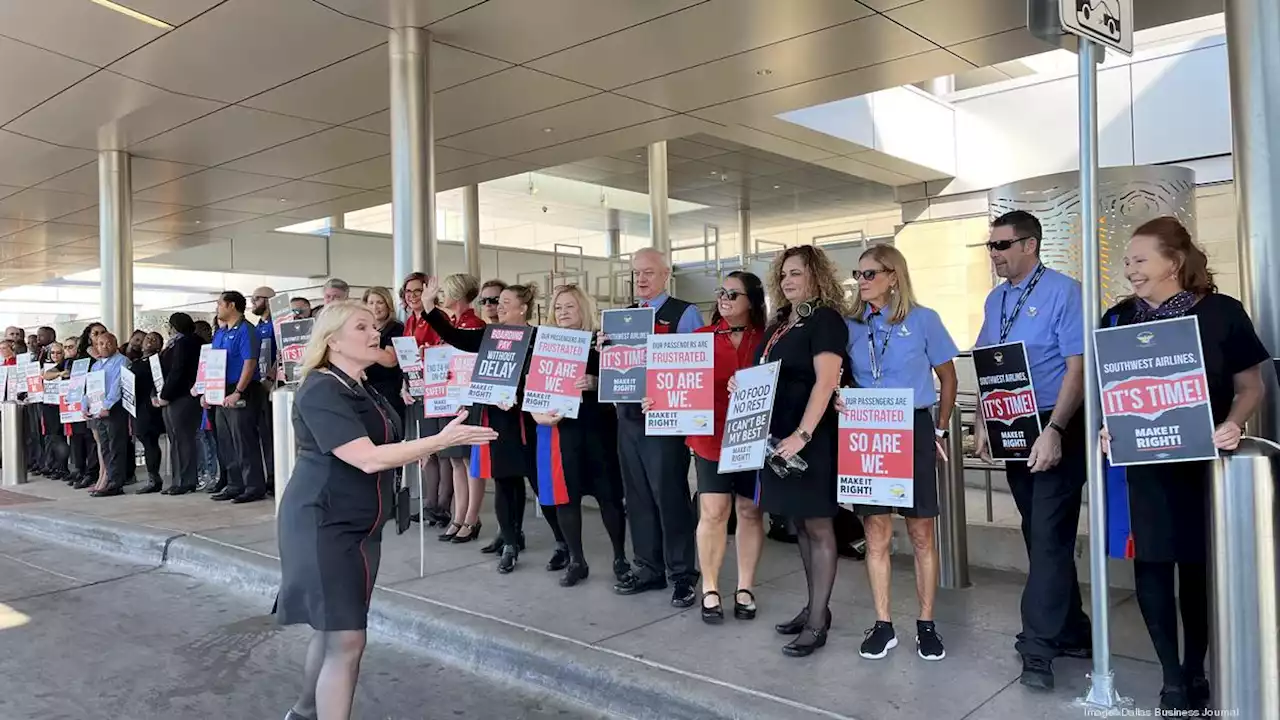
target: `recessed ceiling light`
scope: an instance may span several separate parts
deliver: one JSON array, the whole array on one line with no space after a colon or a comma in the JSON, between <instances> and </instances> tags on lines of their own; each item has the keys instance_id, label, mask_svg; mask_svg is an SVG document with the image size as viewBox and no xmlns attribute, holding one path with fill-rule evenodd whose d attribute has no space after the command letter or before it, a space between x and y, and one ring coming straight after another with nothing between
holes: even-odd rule
<instances>
[{"instance_id":1,"label":"recessed ceiling light","mask_svg":"<svg viewBox=\"0 0 1280 720\"><path fill-rule=\"evenodd\" d=\"M195 224L198 225L202 223L202 221L200 220L195 220Z\"/></svg>"},{"instance_id":2,"label":"recessed ceiling light","mask_svg":"<svg viewBox=\"0 0 1280 720\"><path fill-rule=\"evenodd\" d=\"M779 185L775 184L774 186L773 184L773 189L779 189L782 187Z\"/></svg>"},{"instance_id":3,"label":"recessed ceiling light","mask_svg":"<svg viewBox=\"0 0 1280 720\"><path fill-rule=\"evenodd\" d=\"M288 202L286 198L279 198L279 202L281 203L285 203Z\"/></svg>"},{"instance_id":4,"label":"recessed ceiling light","mask_svg":"<svg viewBox=\"0 0 1280 720\"><path fill-rule=\"evenodd\" d=\"M550 127L544 127L542 131L545 133L549 133L553 132L554 128Z\"/></svg>"},{"instance_id":5,"label":"recessed ceiling light","mask_svg":"<svg viewBox=\"0 0 1280 720\"><path fill-rule=\"evenodd\" d=\"M710 172L710 176L714 177L719 175L719 172L714 170Z\"/></svg>"},{"instance_id":6,"label":"recessed ceiling light","mask_svg":"<svg viewBox=\"0 0 1280 720\"><path fill-rule=\"evenodd\" d=\"M163 21L119 4L110 0L90 0L99 5L148 24L166 30L172 30L173 26Z\"/></svg>"},{"instance_id":7,"label":"recessed ceiling light","mask_svg":"<svg viewBox=\"0 0 1280 720\"><path fill-rule=\"evenodd\" d=\"M767 68L763 68L756 71L757 75L762 77L772 75L772 70Z\"/></svg>"}]
</instances>

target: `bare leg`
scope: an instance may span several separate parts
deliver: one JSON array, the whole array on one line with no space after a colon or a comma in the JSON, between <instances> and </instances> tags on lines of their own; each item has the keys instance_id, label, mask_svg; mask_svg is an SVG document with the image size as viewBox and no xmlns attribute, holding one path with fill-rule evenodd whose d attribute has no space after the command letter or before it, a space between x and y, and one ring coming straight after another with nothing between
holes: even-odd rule
<instances>
[{"instance_id":1,"label":"bare leg","mask_svg":"<svg viewBox=\"0 0 1280 720\"><path fill-rule=\"evenodd\" d=\"M866 565L878 622L891 622L891 565L890 552L892 533L892 515L885 514L866 516L863 520L866 539Z\"/></svg>"},{"instance_id":2,"label":"bare leg","mask_svg":"<svg viewBox=\"0 0 1280 720\"><path fill-rule=\"evenodd\" d=\"M441 479L439 459L433 456L428 458L420 467L421 481L421 491L424 508L424 513L431 513L441 509L438 504L439 490ZM423 517L422 521L427 522L429 518Z\"/></svg>"},{"instance_id":3,"label":"bare leg","mask_svg":"<svg viewBox=\"0 0 1280 720\"><path fill-rule=\"evenodd\" d=\"M460 524L465 520L470 497L467 473L467 461L460 459L449 459L448 462L451 467L453 491L452 514L453 522Z\"/></svg>"},{"instance_id":4,"label":"bare leg","mask_svg":"<svg viewBox=\"0 0 1280 720\"><path fill-rule=\"evenodd\" d=\"M362 630L327 632L324 661L318 678L316 693L317 720L350 720L361 660L366 642L366 632Z\"/></svg>"},{"instance_id":5,"label":"bare leg","mask_svg":"<svg viewBox=\"0 0 1280 720\"><path fill-rule=\"evenodd\" d=\"M920 607L920 620L933 621L933 610L938 584L938 561L935 544L935 518L905 518L906 526L913 545L917 591Z\"/></svg>"},{"instance_id":6,"label":"bare leg","mask_svg":"<svg viewBox=\"0 0 1280 720\"><path fill-rule=\"evenodd\" d=\"M699 493L700 512L696 533L699 562L702 573L702 587L704 595L704 606L715 608L715 604L707 605L707 594L719 591L718 577L726 550L727 537L726 532L732 499L732 495L724 493Z\"/></svg>"},{"instance_id":7,"label":"bare leg","mask_svg":"<svg viewBox=\"0 0 1280 720\"><path fill-rule=\"evenodd\" d=\"M452 507L453 493L453 483L452 460L435 456L434 460L439 478L436 488L435 507L441 512L448 513Z\"/></svg>"},{"instance_id":8,"label":"bare leg","mask_svg":"<svg viewBox=\"0 0 1280 720\"><path fill-rule=\"evenodd\" d=\"M315 631L308 645L305 659L303 687L298 700L293 707L293 712L306 718L312 719L316 718L316 692L318 680L325 656L325 632Z\"/></svg>"},{"instance_id":9,"label":"bare leg","mask_svg":"<svg viewBox=\"0 0 1280 720\"><path fill-rule=\"evenodd\" d=\"M736 534L737 568L738 575L737 588L741 590L753 590L757 567L761 556L765 533L762 513L757 505L749 498L738 496L736 500L737 522ZM738 600L750 600L744 596Z\"/></svg>"}]
</instances>

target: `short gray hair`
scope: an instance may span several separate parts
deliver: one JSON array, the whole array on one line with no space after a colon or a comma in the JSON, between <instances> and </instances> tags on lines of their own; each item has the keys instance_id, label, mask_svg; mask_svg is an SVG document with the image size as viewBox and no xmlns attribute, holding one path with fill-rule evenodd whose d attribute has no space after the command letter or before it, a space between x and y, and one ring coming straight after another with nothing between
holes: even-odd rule
<instances>
[{"instance_id":1,"label":"short gray hair","mask_svg":"<svg viewBox=\"0 0 1280 720\"><path fill-rule=\"evenodd\" d=\"M349 294L350 290L349 284L344 280L334 277L336 278L331 278L325 283L324 287L327 289L335 289L343 292Z\"/></svg>"}]
</instances>

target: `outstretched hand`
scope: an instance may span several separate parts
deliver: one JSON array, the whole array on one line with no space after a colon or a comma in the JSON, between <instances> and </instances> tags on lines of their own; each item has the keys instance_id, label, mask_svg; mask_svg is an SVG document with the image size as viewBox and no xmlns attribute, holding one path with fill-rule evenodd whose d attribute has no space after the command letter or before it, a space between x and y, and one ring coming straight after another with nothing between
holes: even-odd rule
<instances>
[{"instance_id":1,"label":"outstretched hand","mask_svg":"<svg viewBox=\"0 0 1280 720\"><path fill-rule=\"evenodd\" d=\"M438 437L449 447L472 445L487 445L499 436L493 428L465 424L468 413L464 410L438 433Z\"/></svg>"}]
</instances>

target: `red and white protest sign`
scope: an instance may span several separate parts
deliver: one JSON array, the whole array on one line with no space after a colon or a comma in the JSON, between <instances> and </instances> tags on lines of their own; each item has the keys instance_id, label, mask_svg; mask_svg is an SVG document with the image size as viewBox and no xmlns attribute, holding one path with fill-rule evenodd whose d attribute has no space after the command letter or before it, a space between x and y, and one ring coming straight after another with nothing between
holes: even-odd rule
<instances>
[{"instance_id":1,"label":"red and white protest sign","mask_svg":"<svg viewBox=\"0 0 1280 720\"><path fill-rule=\"evenodd\" d=\"M838 502L910 508L914 505L913 489L914 481L914 416L913 391L909 389L845 389L840 392L845 407L839 418L838 475Z\"/></svg>"},{"instance_id":2,"label":"red and white protest sign","mask_svg":"<svg viewBox=\"0 0 1280 720\"><path fill-rule=\"evenodd\" d=\"M647 342L646 391L653 404L646 416L646 435L662 436L714 435L714 394L713 387L714 364L713 345L715 335L708 333L672 335L650 335Z\"/></svg>"},{"instance_id":3,"label":"red and white protest sign","mask_svg":"<svg viewBox=\"0 0 1280 720\"><path fill-rule=\"evenodd\" d=\"M529 373L526 378L522 406L526 412L549 414L553 412L563 417L577 419L582 395L576 384L585 374L592 341L592 332L540 326L537 333Z\"/></svg>"},{"instance_id":4,"label":"red and white protest sign","mask_svg":"<svg viewBox=\"0 0 1280 720\"><path fill-rule=\"evenodd\" d=\"M447 389L447 395L451 403L459 408L471 405L468 395L474 368L478 355L474 353L469 353L455 350L451 356Z\"/></svg>"},{"instance_id":5,"label":"red and white protest sign","mask_svg":"<svg viewBox=\"0 0 1280 720\"><path fill-rule=\"evenodd\" d=\"M449 417L456 414L458 409L456 402L451 402L448 393L451 359L455 349L449 346L434 346L423 349L423 390L424 416L430 418Z\"/></svg>"},{"instance_id":6,"label":"red and white protest sign","mask_svg":"<svg viewBox=\"0 0 1280 720\"><path fill-rule=\"evenodd\" d=\"M392 338L392 342L399 366L406 380L410 396L417 398L424 397L425 388L423 370L423 354L413 336Z\"/></svg>"}]
</instances>

